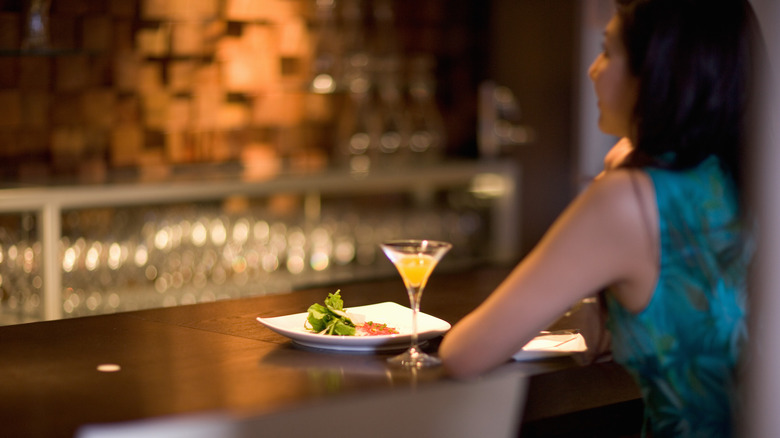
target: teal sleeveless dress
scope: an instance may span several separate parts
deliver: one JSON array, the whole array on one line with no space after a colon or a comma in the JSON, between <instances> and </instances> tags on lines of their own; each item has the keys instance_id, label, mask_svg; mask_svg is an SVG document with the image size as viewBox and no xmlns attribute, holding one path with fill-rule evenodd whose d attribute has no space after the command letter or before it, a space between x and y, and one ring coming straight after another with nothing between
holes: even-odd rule
<instances>
[{"instance_id":1,"label":"teal sleeveless dress","mask_svg":"<svg viewBox=\"0 0 780 438\"><path fill-rule=\"evenodd\" d=\"M652 437L734 437L734 413L737 403L736 377L742 347L746 339L746 293L747 271L753 251L745 239L735 187L722 171L716 157L710 157L691 170L673 171L645 168L654 185L659 214L660 238L660 266L658 283L646 308L637 315L628 311L607 291L606 298L614 359L628 370L638 382L645 405L645 431L652 431Z\"/></svg>"}]
</instances>

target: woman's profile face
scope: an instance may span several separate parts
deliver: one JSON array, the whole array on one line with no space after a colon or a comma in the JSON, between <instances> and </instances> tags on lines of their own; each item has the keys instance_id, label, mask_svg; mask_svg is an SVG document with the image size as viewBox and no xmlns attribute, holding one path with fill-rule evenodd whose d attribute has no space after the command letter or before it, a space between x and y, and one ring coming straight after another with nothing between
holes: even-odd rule
<instances>
[{"instance_id":1,"label":"woman's profile face","mask_svg":"<svg viewBox=\"0 0 780 438\"><path fill-rule=\"evenodd\" d=\"M602 132L620 137L629 137L631 133L631 116L636 102L638 89L638 79L629 72L628 57L620 35L620 19L614 15L604 30L603 49L591 65L588 72L590 78L593 82L598 101L599 115L598 125Z\"/></svg>"}]
</instances>

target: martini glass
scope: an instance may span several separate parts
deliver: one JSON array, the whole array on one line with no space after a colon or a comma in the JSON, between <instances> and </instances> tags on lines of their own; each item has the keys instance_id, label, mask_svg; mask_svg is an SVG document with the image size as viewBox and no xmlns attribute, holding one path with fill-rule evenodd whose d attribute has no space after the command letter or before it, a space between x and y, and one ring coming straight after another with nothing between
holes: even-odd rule
<instances>
[{"instance_id":1,"label":"martini glass","mask_svg":"<svg viewBox=\"0 0 780 438\"><path fill-rule=\"evenodd\" d=\"M385 254L393 263L401 275L408 293L412 311L412 324L411 345L409 349L400 355L387 359L390 363L409 368L419 368L441 364L440 360L421 351L418 345L418 332L417 321L423 290L432 271L439 261L451 247L451 243L428 240L397 240L383 243L380 245Z\"/></svg>"}]
</instances>

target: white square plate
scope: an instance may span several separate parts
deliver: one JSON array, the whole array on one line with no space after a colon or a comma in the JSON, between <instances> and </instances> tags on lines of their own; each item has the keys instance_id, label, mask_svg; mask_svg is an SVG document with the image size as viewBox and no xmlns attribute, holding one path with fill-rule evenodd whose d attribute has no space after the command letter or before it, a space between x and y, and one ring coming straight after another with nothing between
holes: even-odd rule
<instances>
[{"instance_id":1,"label":"white square plate","mask_svg":"<svg viewBox=\"0 0 780 438\"><path fill-rule=\"evenodd\" d=\"M352 314L363 316L365 321L371 321L377 323L383 323L398 330L399 334L389 335L363 336L336 336L313 333L304 327L309 312L269 318L256 318L259 322L273 331L289 338L295 343L303 346L312 348L350 352L362 352L385 351L404 349L410 346L411 341L412 309L393 302L384 302L375 304L344 309ZM448 322L421 312L418 315L418 338L421 343L447 332L451 326Z\"/></svg>"},{"instance_id":2,"label":"white square plate","mask_svg":"<svg viewBox=\"0 0 780 438\"><path fill-rule=\"evenodd\" d=\"M553 357L570 355L587 351L587 345L584 337L579 332L563 333L554 333L542 332L524 346L522 350L513 355L513 359L517 361L533 360Z\"/></svg>"}]
</instances>

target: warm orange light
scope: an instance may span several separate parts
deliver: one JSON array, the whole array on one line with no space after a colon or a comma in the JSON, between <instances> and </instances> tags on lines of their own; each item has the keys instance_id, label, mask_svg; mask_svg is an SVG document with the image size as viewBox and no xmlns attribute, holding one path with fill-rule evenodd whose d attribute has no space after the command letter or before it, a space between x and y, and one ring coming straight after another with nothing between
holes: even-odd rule
<instances>
[{"instance_id":1,"label":"warm orange light","mask_svg":"<svg viewBox=\"0 0 780 438\"><path fill-rule=\"evenodd\" d=\"M121 366L117 364L105 363L107 364L101 364L97 366L97 371L109 373L113 372L117 372L121 370Z\"/></svg>"}]
</instances>

